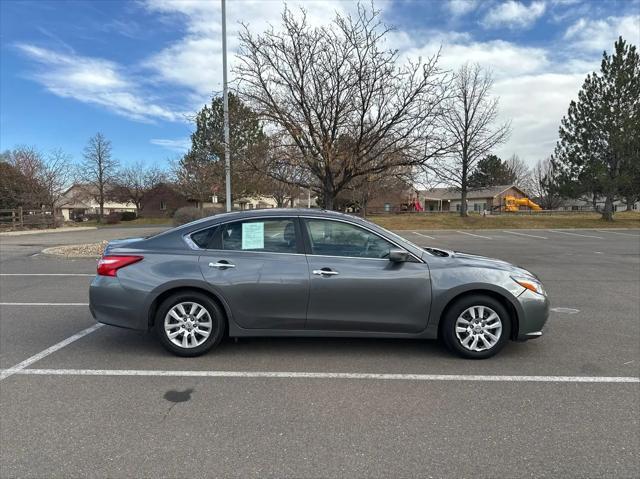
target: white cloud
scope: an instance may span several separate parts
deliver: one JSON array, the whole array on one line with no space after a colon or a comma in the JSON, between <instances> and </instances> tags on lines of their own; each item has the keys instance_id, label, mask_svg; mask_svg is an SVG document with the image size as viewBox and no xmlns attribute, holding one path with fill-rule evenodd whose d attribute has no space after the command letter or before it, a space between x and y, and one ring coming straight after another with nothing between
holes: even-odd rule
<instances>
[{"instance_id":1,"label":"white cloud","mask_svg":"<svg viewBox=\"0 0 640 479\"><path fill-rule=\"evenodd\" d=\"M558 136L558 128L562 117L566 114L571 99L575 99L587 73L542 73L502 79L494 84L494 92L500 99L500 116L503 121L511 119L512 133L508 141L495 152L504 159L516 153L531 166L538 160L547 157L553 152Z\"/></svg>"},{"instance_id":2,"label":"white cloud","mask_svg":"<svg viewBox=\"0 0 640 479\"><path fill-rule=\"evenodd\" d=\"M177 139L151 139L150 143L164 148L171 151L180 153L184 153L188 151L191 146L191 140L188 138L179 138Z\"/></svg>"},{"instance_id":3,"label":"white cloud","mask_svg":"<svg viewBox=\"0 0 640 479\"><path fill-rule=\"evenodd\" d=\"M434 55L442 45L441 66L454 70L467 61L479 63L492 71L496 80L494 94L500 97L500 121L512 120L513 131L510 139L497 153L506 157L515 153L531 164L551 153L556 142L558 125L572 98L576 96L584 76L598 65L575 58L560 61L554 51L545 48L525 46L501 40L474 41L468 33L435 31L410 32L395 30L387 40L388 45L401 51L401 58ZM185 32L183 37L152 56L146 64L162 81L183 87L193 92L196 99L201 102L207 101L213 91L221 91L221 78L220 11L218 2L187 2L176 0L151 0L146 4L149 10L166 15L174 22L184 22ZM278 25L282 7L279 2L254 2L228 3L229 59L233 63L240 18L248 22L253 33L263 31L270 24ZM518 27L527 26L545 13L545 3L537 0L527 5L513 1L508 1L487 12L491 24ZM304 3L311 25L326 24L333 17L334 11L349 12L354 7L351 3L331 1ZM155 144L178 151L185 151L189 144L187 140L152 140ZM478 7L477 2L449 2L446 6L450 11L462 14L465 8ZM289 7L295 10L298 4L289 2Z\"/></svg>"},{"instance_id":4,"label":"white cloud","mask_svg":"<svg viewBox=\"0 0 640 479\"><path fill-rule=\"evenodd\" d=\"M564 34L564 38L572 42L573 46L590 51L612 51L614 43L620 35L629 42L636 45L640 45L640 15L631 15L633 16L611 17L597 20L582 18L578 20L569 27Z\"/></svg>"},{"instance_id":5,"label":"white cloud","mask_svg":"<svg viewBox=\"0 0 640 479\"><path fill-rule=\"evenodd\" d=\"M179 40L150 57L145 63L145 67L155 72L159 79L165 82L188 88L195 93L195 109L208 100L214 92L221 92L222 86L221 6L219 1L204 2L196 0L148 0L145 4L149 11L167 15L175 22L177 18L181 19L186 29L186 34ZM252 32L262 32L270 26L279 23L284 2L257 1L227 2L228 69L232 80L232 70L236 60L235 53L239 45L238 34L242 27L241 22L248 23ZM334 0L298 1L287 2L288 9L298 13L300 6L305 8L308 23L313 26L323 25L334 17L335 12L346 13L355 10L356 4ZM376 2L376 8L383 8L384 2Z\"/></svg>"},{"instance_id":6,"label":"white cloud","mask_svg":"<svg viewBox=\"0 0 640 479\"><path fill-rule=\"evenodd\" d=\"M448 0L445 6L450 13L455 17L462 16L476 9L478 3L477 0Z\"/></svg>"},{"instance_id":7,"label":"white cloud","mask_svg":"<svg viewBox=\"0 0 640 479\"><path fill-rule=\"evenodd\" d=\"M588 53L594 50L610 49L619 33L633 42L634 26L640 21L637 17L614 17L576 22L566 31L565 38L574 48L533 47L497 39L484 41L474 40L469 33L424 30L419 32L393 31L387 41L388 46L399 49L402 58L434 55L442 45L441 66L455 71L464 62L477 62L492 71L495 79L494 94L500 97L500 117L502 121L511 120L513 132L509 141L495 153L506 158L515 152L530 164L550 154L556 141L558 125L570 102L575 97L586 74L598 68L599 60ZM125 67L107 60L80 56L71 51L63 54L31 45L19 45L23 52L43 67L33 77L55 94L98 105L134 120L184 120L186 115L175 110L194 111L210 99L211 93L222 90L220 2L193 0L147 0L146 9L174 25L183 35L171 44L161 46L143 62L142 76L135 77ZM283 3L263 1L227 2L229 58L231 68L238 43L239 20L246 21L253 32L263 31L271 24L278 25ZM510 0L488 9L484 25L525 28L545 13L545 2L524 3ZM349 13L355 8L355 3L333 0L304 2L310 25L327 24L336 12ZM190 146L189 138L153 138L151 144L183 154ZM170 89L174 98L181 98L184 104L178 110L167 107L165 102L148 93ZM464 15L464 8L485 8L478 3L452 1L444 6L453 14ZM294 11L302 1L294 0L287 5ZM384 11L385 5L376 1L376 7Z\"/></svg>"},{"instance_id":8,"label":"white cloud","mask_svg":"<svg viewBox=\"0 0 640 479\"><path fill-rule=\"evenodd\" d=\"M410 57L428 57L435 54L442 45L441 66L447 69L456 70L466 62L477 63L490 70L496 79L510 77L542 71L550 65L546 49L520 46L503 40L495 40L484 42L475 42L453 36L448 36L435 39L420 47L408 49L403 55Z\"/></svg>"},{"instance_id":9,"label":"white cloud","mask_svg":"<svg viewBox=\"0 0 640 479\"><path fill-rule=\"evenodd\" d=\"M544 1L534 1L527 6L519 1L513 0L509 0L490 9L482 20L484 26L489 28L505 26L509 28L526 28L532 25L537 19L543 15L546 9L546 5Z\"/></svg>"},{"instance_id":10,"label":"white cloud","mask_svg":"<svg viewBox=\"0 0 640 479\"><path fill-rule=\"evenodd\" d=\"M423 46L415 46L404 54L412 56L420 55L424 57L434 53L442 43L441 66L455 71L465 62L478 63L492 71L495 81L492 94L500 98L498 122L511 121L512 133L508 141L494 152L504 158L517 154L530 165L552 153L558 137L558 127L562 116L566 114L571 99L575 98L587 73L597 68L598 62L574 59L567 61L560 61L553 52L543 48L528 47L501 40L479 42L448 34L438 37Z\"/></svg>"},{"instance_id":11,"label":"white cloud","mask_svg":"<svg viewBox=\"0 0 640 479\"><path fill-rule=\"evenodd\" d=\"M101 106L111 111L134 120L147 121L158 119L174 121L178 118L178 114L141 96L135 84L127 78L116 63L103 59L79 56L73 53L61 53L29 44L18 44L17 48L43 67L32 74L32 78L41 84L51 92L59 96Z\"/></svg>"}]
</instances>

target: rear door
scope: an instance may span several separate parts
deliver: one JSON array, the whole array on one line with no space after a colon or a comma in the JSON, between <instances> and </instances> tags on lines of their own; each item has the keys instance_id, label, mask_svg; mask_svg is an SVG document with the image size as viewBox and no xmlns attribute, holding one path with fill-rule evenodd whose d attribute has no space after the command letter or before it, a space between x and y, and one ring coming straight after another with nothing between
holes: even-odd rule
<instances>
[{"instance_id":1,"label":"rear door","mask_svg":"<svg viewBox=\"0 0 640 479\"><path fill-rule=\"evenodd\" d=\"M200 257L200 266L206 280L223 296L230 306L235 322L241 327L247 329L304 329L309 287L309 273L301 239L299 223L297 217L266 217L226 223L217 227L206 250Z\"/></svg>"},{"instance_id":2,"label":"rear door","mask_svg":"<svg viewBox=\"0 0 640 479\"><path fill-rule=\"evenodd\" d=\"M409 262L395 263L388 260L389 249L402 249L373 232L351 223L317 218L301 218L308 245L307 256L310 273L310 291L306 329L330 331L409 332L417 332L425 330L429 313L431 294L430 276L427 265L412 257Z\"/></svg>"}]
</instances>

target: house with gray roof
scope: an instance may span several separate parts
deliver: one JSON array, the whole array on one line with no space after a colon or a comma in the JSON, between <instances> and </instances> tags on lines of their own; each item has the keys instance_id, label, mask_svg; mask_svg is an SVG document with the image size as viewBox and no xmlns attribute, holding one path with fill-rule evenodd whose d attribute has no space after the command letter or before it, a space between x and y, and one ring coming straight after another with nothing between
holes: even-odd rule
<instances>
[{"instance_id":1,"label":"house with gray roof","mask_svg":"<svg viewBox=\"0 0 640 479\"><path fill-rule=\"evenodd\" d=\"M509 196L520 198L528 197L524 191L515 185L503 185L490 187L474 189L468 189L467 196L468 211L474 211L478 212L487 211L494 211L503 208L505 204L504 197ZM445 187L418 191L418 197L425 211L460 211L462 199L460 189Z\"/></svg>"}]
</instances>

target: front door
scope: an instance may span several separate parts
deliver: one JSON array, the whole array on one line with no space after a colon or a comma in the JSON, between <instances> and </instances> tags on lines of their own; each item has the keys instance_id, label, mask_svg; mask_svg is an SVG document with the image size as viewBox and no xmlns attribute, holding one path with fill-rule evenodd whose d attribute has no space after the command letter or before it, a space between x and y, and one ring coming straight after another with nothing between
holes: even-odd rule
<instances>
[{"instance_id":1,"label":"front door","mask_svg":"<svg viewBox=\"0 0 640 479\"><path fill-rule=\"evenodd\" d=\"M309 287L309 272L301 241L297 218L268 218L252 219L224 224L216 228L208 250L200 256L200 266L205 278L225 299L231 308L234 320L241 327L247 329L304 329Z\"/></svg>"},{"instance_id":2,"label":"front door","mask_svg":"<svg viewBox=\"0 0 640 479\"><path fill-rule=\"evenodd\" d=\"M370 231L350 223L330 220L306 218L303 222L308 242L308 260L310 276L310 290L306 329L311 330L336 331L402 332L419 332L426 328L429 312L431 293L430 277L427 265L416 260L399 263L388 261L389 250L399 247Z\"/></svg>"}]
</instances>

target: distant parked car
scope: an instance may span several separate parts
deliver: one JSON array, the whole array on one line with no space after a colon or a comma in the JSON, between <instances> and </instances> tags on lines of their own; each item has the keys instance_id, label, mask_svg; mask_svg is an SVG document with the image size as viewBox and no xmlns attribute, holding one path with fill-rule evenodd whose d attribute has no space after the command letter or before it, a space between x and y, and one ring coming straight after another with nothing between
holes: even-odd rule
<instances>
[{"instance_id":1,"label":"distant parked car","mask_svg":"<svg viewBox=\"0 0 640 479\"><path fill-rule=\"evenodd\" d=\"M441 338L452 351L466 358L487 358L498 352L508 340L525 340L541 336L550 306L543 286L533 273L503 261L435 248L421 248L387 230L356 217L320 210L273 209L222 214L183 225L151 237L112 241L107 245L90 288L90 311L99 322L139 330L154 329L164 347L181 356L197 356L216 346L227 332L229 336L305 336L391 338Z\"/></svg>"}]
</instances>

